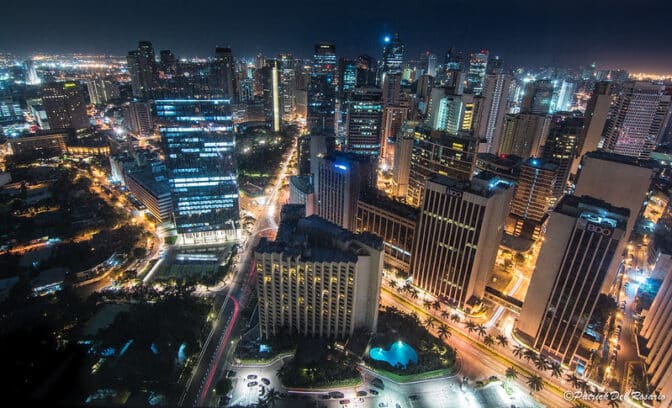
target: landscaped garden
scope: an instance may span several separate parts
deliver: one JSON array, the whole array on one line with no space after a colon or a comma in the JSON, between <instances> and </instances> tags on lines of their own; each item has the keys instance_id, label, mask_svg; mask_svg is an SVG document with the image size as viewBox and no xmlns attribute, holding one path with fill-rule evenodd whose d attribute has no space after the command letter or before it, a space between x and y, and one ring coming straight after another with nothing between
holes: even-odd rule
<instances>
[{"instance_id":1,"label":"landscaped garden","mask_svg":"<svg viewBox=\"0 0 672 408\"><path fill-rule=\"evenodd\" d=\"M358 385L361 381L361 376L356 369L357 357L337 348L335 343L327 340L309 339L301 339L298 344L294 357L280 369L279 376L286 387L307 388L328 388Z\"/></svg>"}]
</instances>

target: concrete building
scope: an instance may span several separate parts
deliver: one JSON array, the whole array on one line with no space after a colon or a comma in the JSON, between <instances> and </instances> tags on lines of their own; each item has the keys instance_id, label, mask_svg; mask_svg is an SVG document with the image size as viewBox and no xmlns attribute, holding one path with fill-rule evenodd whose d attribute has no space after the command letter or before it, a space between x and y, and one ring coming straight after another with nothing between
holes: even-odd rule
<instances>
[{"instance_id":1,"label":"concrete building","mask_svg":"<svg viewBox=\"0 0 672 408\"><path fill-rule=\"evenodd\" d=\"M654 172L653 163L648 160L641 160L631 157L605 152L589 152L584 156L577 179L574 194L578 196L587 195L607 202L615 206L629 209L629 217L625 229L626 235L610 269L608 283L611 284L615 278L618 267L622 259L621 254L642 210L643 204L649 193Z\"/></svg>"},{"instance_id":2,"label":"concrete building","mask_svg":"<svg viewBox=\"0 0 672 408\"><path fill-rule=\"evenodd\" d=\"M497 155L489 153L478 153L476 158L475 167L475 173L479 173L485 171L493 173L502 178L513 182L517 182L519 176L520 168L523 162L523 158L515 155Z\"/></svg>"},{"instance_id":3,"label":"concrete building","mask_svg":"<svg viewBox=\"0 0 672 408\"><path fill-rule=\"evenodd\" d=\"M474 168L478 141L469 133L462 133L455 135L422 127L415 130L410 164L408 189L406 203L416 207L420 206L426 180L430 175L435 173L458 179L469 180L474 172Z\"/></svg>"},{"instance_id":4,"label":"concrete building","mask_svg":"<svg viewBox=\"0 0 672 408\"><path fill-rule=\"evenodd\" d=\"M345 125L346 151L354 153L374 156L379 157L381 150L381 129L383 109L380 90L375 88L354 88L348 95L345 105L346 113Z\"/></svg>"},{"instance_id":5,"label":"concrete building","mask_svg":"<svg viewBox=\"0 0 672 408\"><path fill-rule=\"evenodd\" d=\"M420 122L410 121L405 121L402 126L396 137L394 145L393 178L394 187L393 192L394 196L405 200L407 195L410 175L410 166L414 140L415 140L415 129L420 126Z\"/></svg>"},{"instance_id":6,"label":"concrete building","mask_svg":"<svg viewBox=\"0 0 672 408\"><path fill-rule=\"evenodd\" d=\"M371 232L383 238L385 256L384 257L385 265L396 270L409 274L416 225L419 217L419 210L389 198L383 194L378 193L366 193L361 195L358 202L355 226L354 231L359 232Z\"/></svg>"},{"instance_id":7,"label":"concrete building","mask_svg":"<svg viewBox=\"0 0 672 408\"><path fill-rule=\"evenodd\" d=\"M41 90L42 99L49 123L50 129L73 129L77 130L86 128L90 126L89 120L86 110L86 103L84 99L84 95L80 83L70 81L64 82L56 82L45 84Z\"/></svg>"},{"instance_id":8,"label":"concrete building","mask_svg":"<svg viewBox=\"0 0 672 408\"><path fill-rule=\"evenodd\" d=\"M369 156L335 152L318 158L317 172L314 178L315 206L316 214L325 219L347 229L354 229L355 219L358 200L361 192L376 188L376 160Z\"/></svg>"},{"instance_id":9,"label":"concrete building","mask_svg":"<svg viewBox=\"0 0 672 408\"><path fill-rule=\"evenodd\" d=\"M499 145L499 139L503 129L503 122L506 111L508 94L512 79L510 75L499 70L489 73L485 77L481 99L479 106L478 113L477 124L475 128L475 134L481 141L479 148L479 152L496 153Z\"/></svg>"},{"instance_id":10,"label":"concrete building","mask_svg":"<svg viewBox=\"0 0 672 408\"><path fill-rule=\"evenodd\" d=\"M28 158L48 158L61 155L65 153L67 149L66 142L69 137L68 132L60 131L53 131L42 132L32 135L27 135L16 138L9 139L9 143L12 154Z\"/></svg>"},{"instance_id":11,"label":"concrete building","mask_svg":"<svg viewBox=\"0 0 672 408\"><path fill-rule=\"evenodd\" d=\"M511 204L511 221L507 227L507 232L514 236L521 236L528 239L538 239L543 224L547 217L547 212L555 201L554 188L557 177L557 165L538 158L530 158L521 165L518 180L513 200Z\"/></svg>"},{"instance_id":12,"label":"concrete building","mask_svg":"<svg viewBox=\"0 0 672 408\"><path fill-rule=\"evenodd\" d=\"M513 193L513 189L510 183L484 171L473 177L471 181L455 179L435 174L427 180L422 203L422 209L416 233L416 238L413 252L411 272L414 284L434 295L447 301L461 309L469 311L475 310L480 306L495 260L504 229L505 223Z\"/></svg>"},{"instance_id":13,"label":"concrete building","mask_svg":"<svg viewBox=\"0 0 672 408\"><path fill-rule=\"evenodd\" d=\"M127 172L126 176L124 177L126 185L131 194L139 200L159 223L171 221L172 217L172 200L168 181L165 171L165 166L163 166L163 171L157 171L150 166Z\"/></svg>"},{"instance_id":14,"label":"concrete building","mask_svg":"<svg viewBox=\"0 0 672 408\"><path fill-rule=\"evenodd\" d=\"M623 240L629 213L628 209L613 206L606 202L585 196L564 196L549 217L545 237L521 312L516 325L516 334L536 350L557 360L564 365L572 367L581 366L586 367L587 361L581 358L575 358L581 340L590 320L602 287L608 279L609 266L618 253L618 248Z\"/></svg>"},{"instance_id":15,"label":"concrete building","mask_svg":"<svg viewBox=\"0 0 672 408\"><path fill-rule=\"evenodd\" d=\"M666 93L664 85L641 81L628 81L623 86L618 96L615 106L615 111L605 138L604 149L614 153L641 158L648 158L650 153L654 150L664 131L669 120L669 115L671 95Z\"/></svg>"},{"instance_id":16,"label":"concrete building","mask_svg":"<svg viewBox=\"0 0 672 408\"><path fill-rule=\"evenodd\" d=\"M137 135L148 136L153 132L153 125L151 103L147 102L130 102L122 107L122 114L126 128Z\"/></svg>"},{"instance_id":17,"label":"concrete building","mask_svg":"<svg viewBox=\"0 0 672 408\"><path fill-rule=\"evenodd\" d=\"M550 122L550 117L546 115L520 113L522 114L507 114L504 120L503 131L497 151L498 154L515 155L522 157L539 156L541 152L540 149L545 142L549 130Z\"/></svg>"},{"instance_id":18,"label":"concrete building","mask_svg":"<svg viewBox=\"0 0 672 408\"><path fill-rule=\"evenodd\" d=\"M317 216L303 217L303 206L283 206L281 221L275 241L261 239L254 253L257 282L260 338L266 339L280 333L282 327L300 335L325 338L347 338L360 328L375 333L378 316L378 301L382 277L383 255L382 239L368 233L354 234Z\"/></svg>"},{"instance_id":19,"label":"concrete building","mask_svg":"<svg viewBox=\"0 0 672 408\"><path fill-rule=\"evenodd\" d=\"M557 165L557 177L554 189L554 198L559 199L566 191L572 163L577 151L577 146L583 127L583 117L578 113L567 113L559 113L552 116L548 135L541 150L541 157L548 162L553 163Z\"/></svg>"},{"instance_id":20,"label":"concrete building","mask_svg":"<svg viewBox=\"0 0 672 408\"><path fill-rule=\"evenodd\" d=\"M389 106L384 108L382 117L381 132L381 156L383 160L383 163L391 168L394 161L394 141L399 133L404 122L407 118L408 114L408 107Z\"/></svg>"},{"instance_id":21,"label":"concrete building","mask_svg":"<svg viewBox=\"0 0 672 408\"><path fill-rule=\"evenodd\" d=\"M311 215L315 213L314 202L314 193L310 175L302 175L298 176L291 176L289 183L289 199L288 204L300 204L305 206L305 212L307 216Z\"/></svg>"},{"instance_id":22,"label":"concrete building","mask_svg":"<svg viewBox=\"0 0 672 408\"><path fill-rule=\"evenodd\" d=\"M597 150L602 138L611 105L612 97L614 90L614 86L611 82L601 81L595 84L591 97L588 102L584 116L584 127L578 145L577 154L573 162L571 173L575 175L578 171L578 167L582 157L587 153Z\"/></svg>"}]
</instances>

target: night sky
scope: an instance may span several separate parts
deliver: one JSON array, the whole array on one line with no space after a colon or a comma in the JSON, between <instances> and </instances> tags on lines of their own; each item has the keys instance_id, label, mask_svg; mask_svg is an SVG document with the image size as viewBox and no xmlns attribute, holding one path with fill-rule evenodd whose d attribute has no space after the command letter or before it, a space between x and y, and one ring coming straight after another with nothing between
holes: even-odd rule
<instances>
[{"instance_id":1,"label":"night sky","mask_svg":"<svg viewBox=\"0 0 672 408\"><path fill-rule=\"evenodd\" d=\"M27 55L37 52L100 52L123 55L141 39L151 40L157 50L167 48L182 56L211 56L216 45L230 45L237 56L251 56L260 51L269 56L286 50L298 56L309 57L315 41L326 40L336 44L338 54L353 57L363 52L379 58L384 35L396 31L406 43L409 57L415 58L420 51L428 49L441 57L451 45L464 50L487 49L505 59L508 66L527 65L575 66L596 61L599 67L625 68L636 71L672 72L672 0L607 0L524 0L514 1L444 0L440 1L316 0L273 1L261 0L121 0L111 1L3 0L0 10L0 50Z\"/></svg>"}]
</instances>

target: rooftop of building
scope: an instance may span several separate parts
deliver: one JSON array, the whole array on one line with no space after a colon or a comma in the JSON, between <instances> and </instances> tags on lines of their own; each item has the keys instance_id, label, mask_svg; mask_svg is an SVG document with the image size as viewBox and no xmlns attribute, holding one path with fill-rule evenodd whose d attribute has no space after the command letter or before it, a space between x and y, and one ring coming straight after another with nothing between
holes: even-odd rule
<instances>
[{"instance_id":1,"label":"rooftop of building","mask_svg":"<svg viewBox=\"0 0 672 408\"><path fill-rule=\"evenodd\" d=\"M532 157L524 161L523 165L537 169L552 171L557 171L558 165L540 158Z\"/></svg>"},{"instance_id":2,"label":"rooftop of building","mask_svg":"<svg viewBox=\"0 0 672 408\"><path fill-rule=\"evenodd\" d=\"M305 194L309 194L313 192L313 186L311 182L311 178L310 175L299 175L295 176L290 176L290 184L294 187L300 191Z\"/></svg>"},{"instance_id":3,"label":"rooftop of building","mask_svg":"<svg viewBox=\"0 0 672 408\"><path fill-rule=\"evenodd\" d=\"M613 228L618 228L625 229L629 218L630 210L626 208L613 206L609 203L589 196L583 196L565 195L557 204L554 211L555 212L579 218L583 218L595 224L608 224Z\"/></svg>"},{"instance_id":4,"label":"rooftop of building","mask_svg":"<svg viewBox=\"0 0 672 408\"><path fill-rule=\"evenodd\" d=\"M490 153L477 153L477 160L485 161L501 167L516 167L521 165L523 161L522 157L515 155L507 155L503 154L501 155L497 155Z\"/></svg>"},{"instance_id":5,"label":"rooftop of building","mask_svg":"<svg viewBox=\"0 0 672 408\"><path fill-rule=\"evenodd\" d=\"M428 181L443 185L452 189L464 192L475 194L486 198L490 197L496 193L512 187L513 183L489 171L483 171L473 176L471 181L462 180L438 174L434 174L429 177Z\"/></svg>"},{"instance_id":6,"label":"rooftop of building","mask_svg":"<svg viewBox=\"0 0 672 408\"><path fill-rule=\"evenodd\" d=\"M379 251L383 251L383 242L381 238L369 233L354 233L315 215L304 217L305 211L302 205L287 205L282 207L281 216L281 221L275 241L270 241L265 238L261 239L255 251L259 253L281 253L289 257L299 257L304 261L327 262L356 262L359 255L367 255L366 250L357 243L363 244Z\"/></svg>"},{"instance_id":7,"label":"rooftop of building","mask_svg":"<svg viewBox=\"0 0 672 408\"><path fill-rule=\"evenodd\" d=\"M128 176L134 180L157 197L165 196L170 194L170 190L168 180L165 176L165 173L159 173L153 172L151 166L144 166L133 169L128 172Z\"/></svg>"},{"instance_id":8,"label":"rooftop of building","mask_svg":"<svg viewBox=\"0 0 672 408\"><path fill-rule=\"evenodd\" d=\"M390 198L380 191L376 190L377 191L365 191L360 196L360 201L376 207L399 216L415 221L419 218L419 210L413 207Z\"/></svg>"},{"instance_id":9,"label":"rooftop of building","mask_svg":"<svg viewBox=\"0 0 672 408\"><path fill-rule=\"evenodd\" d=\"M586 153L584 158L592 158L600 160L616 162L619 163L634 166L648 168L653 168L657 165L654 160L647 159L643 159L599 150Z\"/></svg>"}]
</instances>

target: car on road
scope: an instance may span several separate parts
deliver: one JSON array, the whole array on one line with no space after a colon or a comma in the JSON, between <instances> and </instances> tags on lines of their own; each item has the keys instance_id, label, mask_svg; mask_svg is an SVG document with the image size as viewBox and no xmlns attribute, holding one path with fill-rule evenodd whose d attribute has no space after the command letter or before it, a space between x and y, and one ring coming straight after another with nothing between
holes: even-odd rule
<instances>
[{"instance_id":1,"label":"car on road","mask_svg":"<svg viewBox=\"0 0 672 408\"><path fill-rule=\"evenodd\" d=\"M383 381L379 378L375 378L375 379L371 381L371 383L374 387L382 389L384 389L384 385Z\"/></svg>"},{"instance_id":2,"label":"car on road","mask_svg":"<svg viewBox=\"0 0 672 408\"><path fill-rule=\"evenodd\" d=\"M266 385L270 385L270 380L266 378L261 378L261 382Z\"/></svg>"},{"instance_id":3,"label":"car on road","mask_svg":"<svg viewBox=\"0 0 672 408\"><path fill-rule=\"evenodd\" d=\"M380 393L378 391L374 389L370 389L369 392L371 394L375 396L376 396Z\"/></svg>"},{"instance_id":4,"label":"car on road","mask_svg":"<svg viewBox=\"0 0 672 408\"><path fill-rule=\"evenodd\" d=\"M384 402L380 402L378 405L378 407L383 408L388 407L388 404Z\"/></svg>"},{"instance_id":5,"label":"car on road","mask_svg":"<svg viewBox=\"0 0 672 408\"><path fill-rule=\"evenodd\" d=\"M226 372L226 376L227 378L231 378L236 377L236 371L228 370Z\"/></svg>"},{"instance_id":6,"label":"car on road","mask_svg":"<svg viewBox=\"0 0 672 408\"><path fill-rule=\"evenodd\" d=\"M346 399L345 400L341 400L339 403L342 405L350 404L350 400Z\"/></svg>"},{"instance_id":7,"label":"car on road","mask_svg":"<svg viewBox=\"0 0 672 408\"><path fill-rule=\"evenodd\" d=\"M330 399L330 395L328 394L323 394L319 396L319 398L325 400Z\"/></svg>"},{"instance_id":8,"label":"car on road","mask_svg":"<svg viewBox=\"0 0 672 408\"><path fill-rule=\"evenodd\" d=\"M344 398L344 394L341 392L337 391L333 391L329 393L330 398L338 399L343 398Z\"/></svg>"},{"instance_id":9,"label":"car on road","mask_svg":"<svg viewBox=\"0 0 672 408\"><path fill-rule=\"evenodd\" d=\"M258 376L254 374L251 374L247 376L247 379L257 379L258 377Z\"/></svg>"},{"instance_id":10,"label":"car on road","mask_svg":"<svg viewBox=\"0 0 672 408\"><path fill-rule=\"evenodd\" d=\"M358 397L362 397L367 395L369 394L365 391L361 390L359 392L358 390L356 394Z\"/></svg>"},{"instance_id":11,"label":"car on road","mask_svg":"<svg viewBox=\"0 0 672 408\"><path fill-rule=\"evenodd\" d=\"M255 381L251 381L253 382L249 382L247 383L247 387L253 387L258 385L259 384Z\"/></svg>"}]
</instances>

